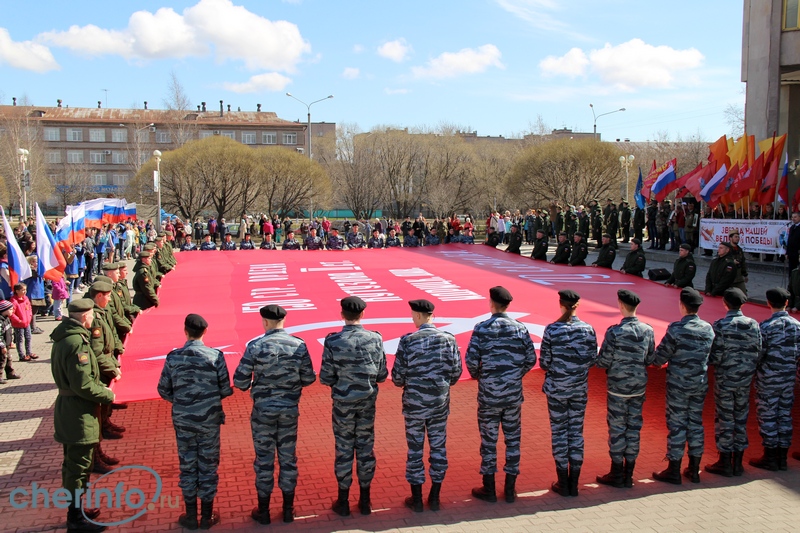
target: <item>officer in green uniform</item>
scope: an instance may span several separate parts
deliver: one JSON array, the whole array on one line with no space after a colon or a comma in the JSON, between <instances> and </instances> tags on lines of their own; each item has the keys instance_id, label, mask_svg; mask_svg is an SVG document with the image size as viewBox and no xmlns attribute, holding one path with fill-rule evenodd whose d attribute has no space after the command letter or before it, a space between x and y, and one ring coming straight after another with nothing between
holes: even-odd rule
<instances>
[{"instance_id":1,"label":"officer in green uniform","mask_svg":"<svg viewBox=\"0 0 800 533\"><path fill-rule=\"evenodd\" d=\"M155 288L159 288L161 284L160 281L164 275L158 270L158 265L159 253L154 242L145 245L145 250L151 254L151 260L149 264L149 269L151 276L154 281Z\"/></svg>"},{"instance_id":2,"label":"officer in green uniform","mask_svg":"<svg viewBox=\"0 0 800 533\"><path fill-rule=\"evenodd\" d=\"M123 304L125 315L128 320L132 323L141 311L139 307L133 304L127 280L128 274L127 264L123 262L119 262L119 279L115 286L115 288Z\"/></svg>"},{"instance_id":3,"label":"officer in green uniform","mask_svg":"<svg viewBox=\"0 0 800 533\"><path fill-rule=\"evenodd\" d=\"M98 518L98 510L82 509L79 490L86 490L89 480L94 448L99 441L100 431L97 409L102 405L110 405L114 399L114 393L100 382L100 373L95 355L91 348L89 328L94 318L93 314L94 301L87 299L75 299L68 307L69 316L64 318L50 336L53 342L51 354L51 371L58 390L54 411L55 440L63 445L62 486L73 495L67 513L67 527L69 531L97 532L106 529L87 520Z\"/></svg>"},{"instance_id":4,"label":"officer in green uniform","mask_svg":"<svg viewBox=\"0 0 800 533\"><path fill-rule=\"evenodd\" d=\"M150 269L151 260L151 256L150 252L146 251L139 254L139 261L142 263L138 263L134 273L133 286L135 292L133 303L143 310L153 307L159 306L159 300L155 290L155 279Z\"/></svg>"},{"instance_id":5,"label":"officer in green uniform","mask_svg":"<svg viewBox=\"0 0 800 533\"><path fill-rule=\"evenodd\" d=\"M131 322L126 317L125 312L125 308L119 293L117 292L116 285L119 280L119 263L106 263L102 267L105 275L112 286L112 297L109 306L114 327L121 342L124 342L125 337L131 330Z\"/></svg>"}]
</instances>

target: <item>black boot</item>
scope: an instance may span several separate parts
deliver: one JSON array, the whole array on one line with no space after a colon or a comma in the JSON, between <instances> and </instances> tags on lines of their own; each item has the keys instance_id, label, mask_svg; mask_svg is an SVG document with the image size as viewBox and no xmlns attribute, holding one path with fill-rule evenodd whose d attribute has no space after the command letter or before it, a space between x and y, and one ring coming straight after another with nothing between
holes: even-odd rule
<instances>
[{"instance_id":1,"label":"black boot","mask_svg":"<svg viewBox=\"0 0 800 533\"><path fill-rule=\"evenodd\" d=\"M743 475L744 471L743 464L743 459L744 451L735 451L732 455L732 472L733 476L739 476Z\"/></svg>"},{"instance_id":2,"label":"black boot","mask_svg":"<svg viewBox=\"0 0 800 533\"><path fill-rule=\"evenodd\" d=\"M105 463L98 454L94 454L93 461L92 469L92 473L102 474L106 474L111 472L114 470L113 467Z\"/></svg>"},{"instance_id":3,"label":"black boot","mask_svg":"<svg viewBox=\"0 0 800 533\"><path fill-rule=\"evenodd\" d=\"M282 492L283 500L283 523L289 523L293 522L295 516L293 502L294 504L294 492Z\"/></svg>"},{"instance_id":4,"label":"black boot","mask_svg":"<svg viewBox=\"0 0 800 533\"><path fill-rule=\"evenodd\" d=\"M622 461L616 462L612 460L610 472L605 475L596 477L596 481L601 484L619 488L624 487L624 466Z\"/></svg>"},{"instance_id":5,"label":"black boot","mask_svg":"<svg viewBox=\"0 0 800 533\"><path fill-rule=\"evenodd\" d=\"M436 511L440 510L440 499L441 483L432 483L428 498L428 503L430 511Z\"/></svg>"},{"instance_id":6,"label":"black boot","mask_svg":"<svg viewBox=\"0 0 800 533\"><path fill-rule=\"evenodd\" d=\"M495 482L495 474L490 474L488 475L483 475L483 485L484 486L472 489L472 494L475 498L492 503L497 502Z\"/></svg>"},{"instance_id":7,"label":"black boot","mask_svg":"<svg viewBox=\"0 0 800 533\"><path fill-rule=\"evenodd\" d=\"M623 485L625 488L629 488L633 487L632 479L635 468L636 460L625 459L625 462L623 478Z\"/></svg>"},{"instance_id":8,"label":"black boot","mask_svg":"<svg viewBox=\"0 0 800 533\"><path fill-rule=\"evenodd\" d=\"M93 533L105 531L106 527L90 522L84 517L81 509L72 504L68 507L67 514L67 529L68 533Z\"/></svg>"},{"instance_id":9,"label":"black boot","mask_svg":"<svg viewBox=\"0 0 800 533\"><path fill-rule=\"evenodd\" d=\"M517 495L515 489L517 475L506 474L504 488L504 495L506 503L511 503L515 502Z\"/></svg>"},{"instance_id":10,"label":"black boot","mask_svg":"<svg viewBox=\"0 0 800 533\"><path fill-rule=\"evenodd\" d=\"M218 513L213 510L213 499L208 501L201 501L201 517L199 527L204 530L210 529L214 525L220 522L220 517Z\"/></svg>"},{"instance_id":11,"label":"black boot","mask_svg":"<svg viewBox=\"0 0 800 533\"><path fill-rule=\"evenodd\" d=\"M653 478L659 481L665 482L678 485L682 484L680 468L682 460L678 459L679 460L669 460L669 466L664 470L660 472L653 472Z\"/></svg>"},{"instance_id":12,"label":"black boot","mask_svg":"<svg viewBox=\"0 0 800 533\"><path fill-rule=\"evenodd\" d=\"M693 483L700 483L699 471L701 459L701 456L689 456L689 463L683 472L683 475L689 479Z\"/></svg>"},{"instance_id":13,"label":"black boot","mask_svg":"<svg viewBox=\"0 0 800 533\"><path fill-rule=\"evenodd\" d=\"M405 499L405 505L413 511L416 512L423 512L422 489L422 485L416 484L418 485L410 484L411 490L411 496Z\"/></svg>"},{"instance_id":14,"label":"black boot","mask_svg":"<svg viewBox=\"0 0 800 533\"><path fill-rule=\"evenodd\" d=\"M269 511L269 507L271 498L271 494L269 494L265 497L258 496L258 503L257 507L253 508L250 515L252 519L253 519L260 524L267 525L271 523Z\"/></svg>"},{"instance_id":15,"label":"black boot","mask_svg":"<svg viewBox=\"0 0 800 533\"><path fill-rule=\"evenodd\" d=\"M707 472L727 477L733 477L732 452L720 452L718 461L715 463L706 465L704 469Z\"/></svg>"},{"instance_id":16,"label":"black boot","mask_svg":"<svg viewBox=\"0 0 800 533\"><path fill-rule=\"evenodd\" d=\"M754 467L771 471L778 471L777 448L766 448L765 446L763 457L756 459L750 459L749 464Z\"/></svg>"},{"instance_id":17,"label":"black boot","mask_svg":"<svg viewBox=\"0 0 800 533\"><path fill-rule=\"evenodd\" d=\"M569 474L568 469L563 469L556 467L557 475L557 481L551 484L551 490L556 493L562 496L566 497L570 495L569 488Z\"/></svg>"},{"instance_id":18,"label":"black boot","mask_svg":"<svg viewBox=\"0 0 800 533\"><path fill-rule=\"evenodd\" d=\"M360 493L358 505L360 513L363 515L371 515L371 507L370 486L368 485L366 486L360 486Z\"/></svg>"},{"instance_id":19,"label":"black boot","mask_svg":"<svg viewBox=\"0 0 800 533\"><path fill-rule=\"evenodd\" d=\"M569 496L574 497L578 496L578 492L579 480L581 469L581 465L576 465L570 464L568 477L569 491Z\"/></svg>"},{"instance_id":20,"label":"black boot","mask_svg":"<svg viewBox=\"0 0 800 533\"><path fill-rule=\"evenodd\" d=\"M350 516L349 495L349 488L345 489L339 488L337 500L335 500L332 506L332 510L336 513L341 516Z\"/></svg>"},{"instance_id":21,"label":"black boot","mask_svg":"<svg viewBox=\"0 0 800 533\"><path fill-rule=\"evenodd\" d=\"M99 457L101 461L107 465L113 466L119 464L119 459L110 456L103 451L101 446L99 443L95 451L95 455Z\"/></svg>"},{"instance_id":22,"label":"black boot","mask_svg":"<svg viewBox=\"0 0 800 533\"><path fill-rule=\"evenodd\" d=\"M788 456L788 448L777 448L777 455L778 469L782 471L788 470L788 464L787 460Z\"/></svg>"},{"instance_id":23,"label":"black boot","mask_svg":"<svg viewBox=\"0 0 800 533\"><path fill-rule=\"evenodd\" d=\"M198 528L197 509L197 497L188 498L184 497L185 508L186 512L180 516L178 522L181 527L191 530L195 530Z\"/></svg>"}]
</instances>

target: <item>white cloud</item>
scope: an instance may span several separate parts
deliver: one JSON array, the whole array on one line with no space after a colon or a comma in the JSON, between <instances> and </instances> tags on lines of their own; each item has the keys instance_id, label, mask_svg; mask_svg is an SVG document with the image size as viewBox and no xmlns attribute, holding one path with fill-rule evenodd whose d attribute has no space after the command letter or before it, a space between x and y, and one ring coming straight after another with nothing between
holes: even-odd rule
<instances>
[{"instance_id":1,"label":"white cloud","mask_svg":"<svg viewBox=\"0 0 800 533\"><path fill-rule=\"evenodd\" d=\"M42 73L47 71L60 69L60 67L47 47L30 41L17 42L13 41L8 31L4 28L0 28L0 64L6 64L14 68Z\"/></svg>"},{"instance_id":2,"label":"white cloud","mask_svg":"<svg viewBox=\"0 0 800 533\"><path fill-rule=\"evenodd\" d=\"M697 82L696 78L690 71L703 65L704 55L695 48L679 50L666 46L654 46L646 43L640 39L633 39L627 42L614 46L607 44L602 48L592 50L587 54L579 48L574 48L561 57L550 56L541 61L539 66L545 76L562 75L572 77L596 74L603 83L612 85L620 90L631 91L641 87L660 88L667 88L673 85L679 74L682 81Z\"/></svg>"},{"instance_id":3,"label":"white cloud","mask_svg":"<svg viewBox=\"0 0 800 533\"><path fill-rule=\"evenodd\" d=\"M238 93L253 93L269 91L272 92L282 91L292 80L278 73L265 73L253 76L246 82L242 83L235 83L227 82L223 83L223 88L230 91Z\"/></svg>"},{"instance_id":4,"label":"white cloud","mask_svg":"<svg viewBox=\"0 0 800 533\"><path fill-rule=\"evenodd\" d=\"M385 88L384 90L387 95L391 95L406 94L410 93L410 90L405 88L395 89Z\"/></svg>"},{"instance_id":5,"label":"white cloud","mask_svg":"<svg viewBox=\"0 0 800 533\"><path fill-rule=\"evenodd\" d=\"M476 49L466 48L456 52L446 52L435 58L429 60L425 67L413 67L412 71L415 77L422 78L442 79L455 77L464 74L472 74L484 72L490 67L505 68L500 59L502 54L495 45L487 44Z\"/></svg>"},{"instance_id":6,"label":"white cloud","mask_svg":"<svg viewBox=\"0 0 800 533\"><path fill-rule=\"evenodd\" d=\"M562 57L549 56L542 60L539 65L544 75L548 76L553 75L564 75L572 77L580 76L584 74L589 64L589 60L580 48L573 48Z\"/></svg>"},{"instance_id":7,"label":"white cloud","mask_svg":"<svg viewBox=\"0 0 800 533\"><path fill-rule=\"evenodd\" d=\"M568 24L556 18L551 12L557 11L564 7L560 3L554 0L494 0L501 8L529 24L536 29L551 32L556 32L563 36L581 40L588 40L587 36L571 30Z\"/></svg>"},{"instance_id":8,"label":"white cloud","mask_svg":"<svg viewBox=\"0 0 800 533\"><path fill-rule=\"evenodd\" d=\"M405 60L413 49L406 41L403 37L396 40L385 43L379 47L378 46L377 52L380 56L399 63Z\"/></svg>"},{"instance_id":9,"label":"white cloud","mask_svg":"<svg viewBox=\"0 0 800 533\"><path fill-rule=\"evenodd\" d=\"M353 52L357 54L359 54L363 52L364 50L364 46L360 44L355 44L353 47Z\"/></svg>"},{"instance_id":10,"label":"white cloud","mask_svg":"<svg viewBox=\"0 0 800 533\"><path fill-rule=\"evenodd\" d=\"M205 56L213 47L218 61L233 60L243 61L246 67L252 70L265 69L292 72L304 54L310 52L310 45L303 39L297 25L284 21L271 21L227 0L200 0L197 4L187 8L180 15L170 8L162 8L153 13L139 10L130 16L127 28L121 30L105 29L92 25L71 27L66 31L53 31L40 34L39 40L78 52L95 56L104 55L119 55L128 59L180 58L190 56Z\"/></svg>"},{"instance_id":11,"label":"white cloud","mask_svg":"<svg viewBox=\"0 0 800 533\"><path fill-rule=\"evenodd\" d=\"M360 75L360 71L358 68L350 67L346 67L342 73L342 77L346 79L357 79Z\"/></svg>"}]
</instances>

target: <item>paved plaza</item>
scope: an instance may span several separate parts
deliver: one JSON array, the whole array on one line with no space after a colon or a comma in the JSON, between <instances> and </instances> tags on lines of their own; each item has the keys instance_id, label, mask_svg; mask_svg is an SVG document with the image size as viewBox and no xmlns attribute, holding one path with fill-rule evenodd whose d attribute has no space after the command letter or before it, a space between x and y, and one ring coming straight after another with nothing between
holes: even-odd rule
<instances>
[{"instance_id":1,"label":"paved plaza","mask_svg":"<svg viewBox=\"0 0 800 533\"><path fill-rule=\"evenodd\" d=\"M747 466L744 477L727 478L701 473L701 484L670 485L653 481L651 472L665 468L664 370L651 369L642 432L642 452L637 463L634 489L616 489L595 484L595 476L609 471L605 414L605 375L596 368L590 374L589 405L586 418L586 457L578 498L563 498L548 490L555 477L545 396L541 392L543 373L535 369L524 380L526 400L523 409L522 459L518 502L490 504L471 498L470 489L480 484L476 408L477 382L461 381L452 390L452 410L448 432L449 471L443 487L441 511L416 514L402 506L409 489L404 477L405 441L399 389L388 382L380 386L376 427L376 451L378 466L372 495L375 512L366 518L356 511L357 488L351 492L353 516L343 519L328 509L337 492L333 466L334 447L330 419L331 403L329 389L317 383L303 390L298 446L300 476L297 490L295 523L287 525L279 521L281 498L277 488L272 503L272 526L259 526L248 517L256 502L252 464L254 455L249 423L250 395L239 391L223 402L228 420L223 427L219 493L216 502L223 521L212 530L265 531L270 528L280 531L593 531L798 531L800 524L800 462L790 459L788 472L766 472ZM52 491L60 485L61 446L53 441L52 408L56 395L49 364L50 344L48 335L57 323L51 317L38 321L46 334L34 336L34 350L41 358L33 363L14 363L23 378L0 386L0 530L22 532L64 530L66 511L55 509L18 509L11 507L9 495L15 487L30 488L33 483ZM171 426L169 404L156 400L132 403L126 411L115 411L114 421L127 427L124 440L104 441L104 449L127 465L144 465L156 471L163 482L162 497L154 508L135 520L108 531L178 531L177 519L181 511L175 436ZM706 442L703 464L715 461L713 399L709 392L704 413ZM754 412L751 408L749 431L751 446L744 459L761 453ZM754 283L769 285L780 275L761 272L750 276ZM135 480L148 495L156 488L154 478L142 475ZM131 512L113 509L103 512L106 520L127 518ZM182 331L175 331L175 346L183 344Z\"/></svg>"}]
</instances>

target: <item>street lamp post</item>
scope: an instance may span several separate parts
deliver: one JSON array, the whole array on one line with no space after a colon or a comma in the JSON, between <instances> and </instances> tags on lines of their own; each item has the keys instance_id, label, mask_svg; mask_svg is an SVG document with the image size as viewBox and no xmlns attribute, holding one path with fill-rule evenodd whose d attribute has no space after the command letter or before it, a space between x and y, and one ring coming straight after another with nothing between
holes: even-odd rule
<instances>
[{"instance_id":1,"label":"street lamp post","mask_svg":"<svg viewBox=\"0 0 800 533\"><path fill-rule=\"evenodd\" d=\"M624 168L626 177L625 183L624 196L627 201L630 202L629 195L629 169L632 165L635 159L634 155L629 155L627 156L620 156L619 159L621 166Z\"/></svg>"},{"instance_id":2,"label":"street lamp post","mask_svg":"<svg viewBox=\"0 0 800 533\"><path fill-rule=\"evenodd\" d=\"M593 114L593 135L595 140L597 140L597 129L596 125L597 123L597 119L603 116L615 113L620 112L626 111L626 108L622 108L612 111L600 114L601 115L596 115L594 109L593 104L589 104Z\"/></svg>"},{"instance_id":3,"label":"street lamp post","mask_svg":"<svg viewBox=\"0 0 800 533\"><path fill-rule=\"evenodd\" d=\"M162 207L161 200L160 175L160 164L162 153L158 150L154 150L153 155L156 161L157 167L156 173L154 177L154 187L157 193L157 218L158 222L157 231L161 230L162 217L161 216Z\"/></svg>"},{"instance_id":4,"label":"street lamp post","mask_svg":"<svg viewBox=\"0 0 800 533\"><path fill-rule=\"evenodd\" d=\"M286 96L290 97L296 100L307 107L307 142L308 158L311 159L312 158L311 147L311 116L310 109L313 104L320 102L325 100L334 98L334 96L330 95L324 98L314 101L310 103L307 103L295 97L291 93L287 92Z\"/></svg>"},{"instance_id":5,"label":"street lamp post","mask_svg":"<svg viewBox=\"0 0 800 533\"><path fill-rule=\"evenodd\" d=\"M30 186L29 180L29 176L26 172L26 168L25 168L29 155L28 149L18 148L17 152L19 156L22 169L22 174L21 178L22 182L22 190L23 198L20 213L24 221L27 219L27 193Z\"/></svg>"}]
</instances>

